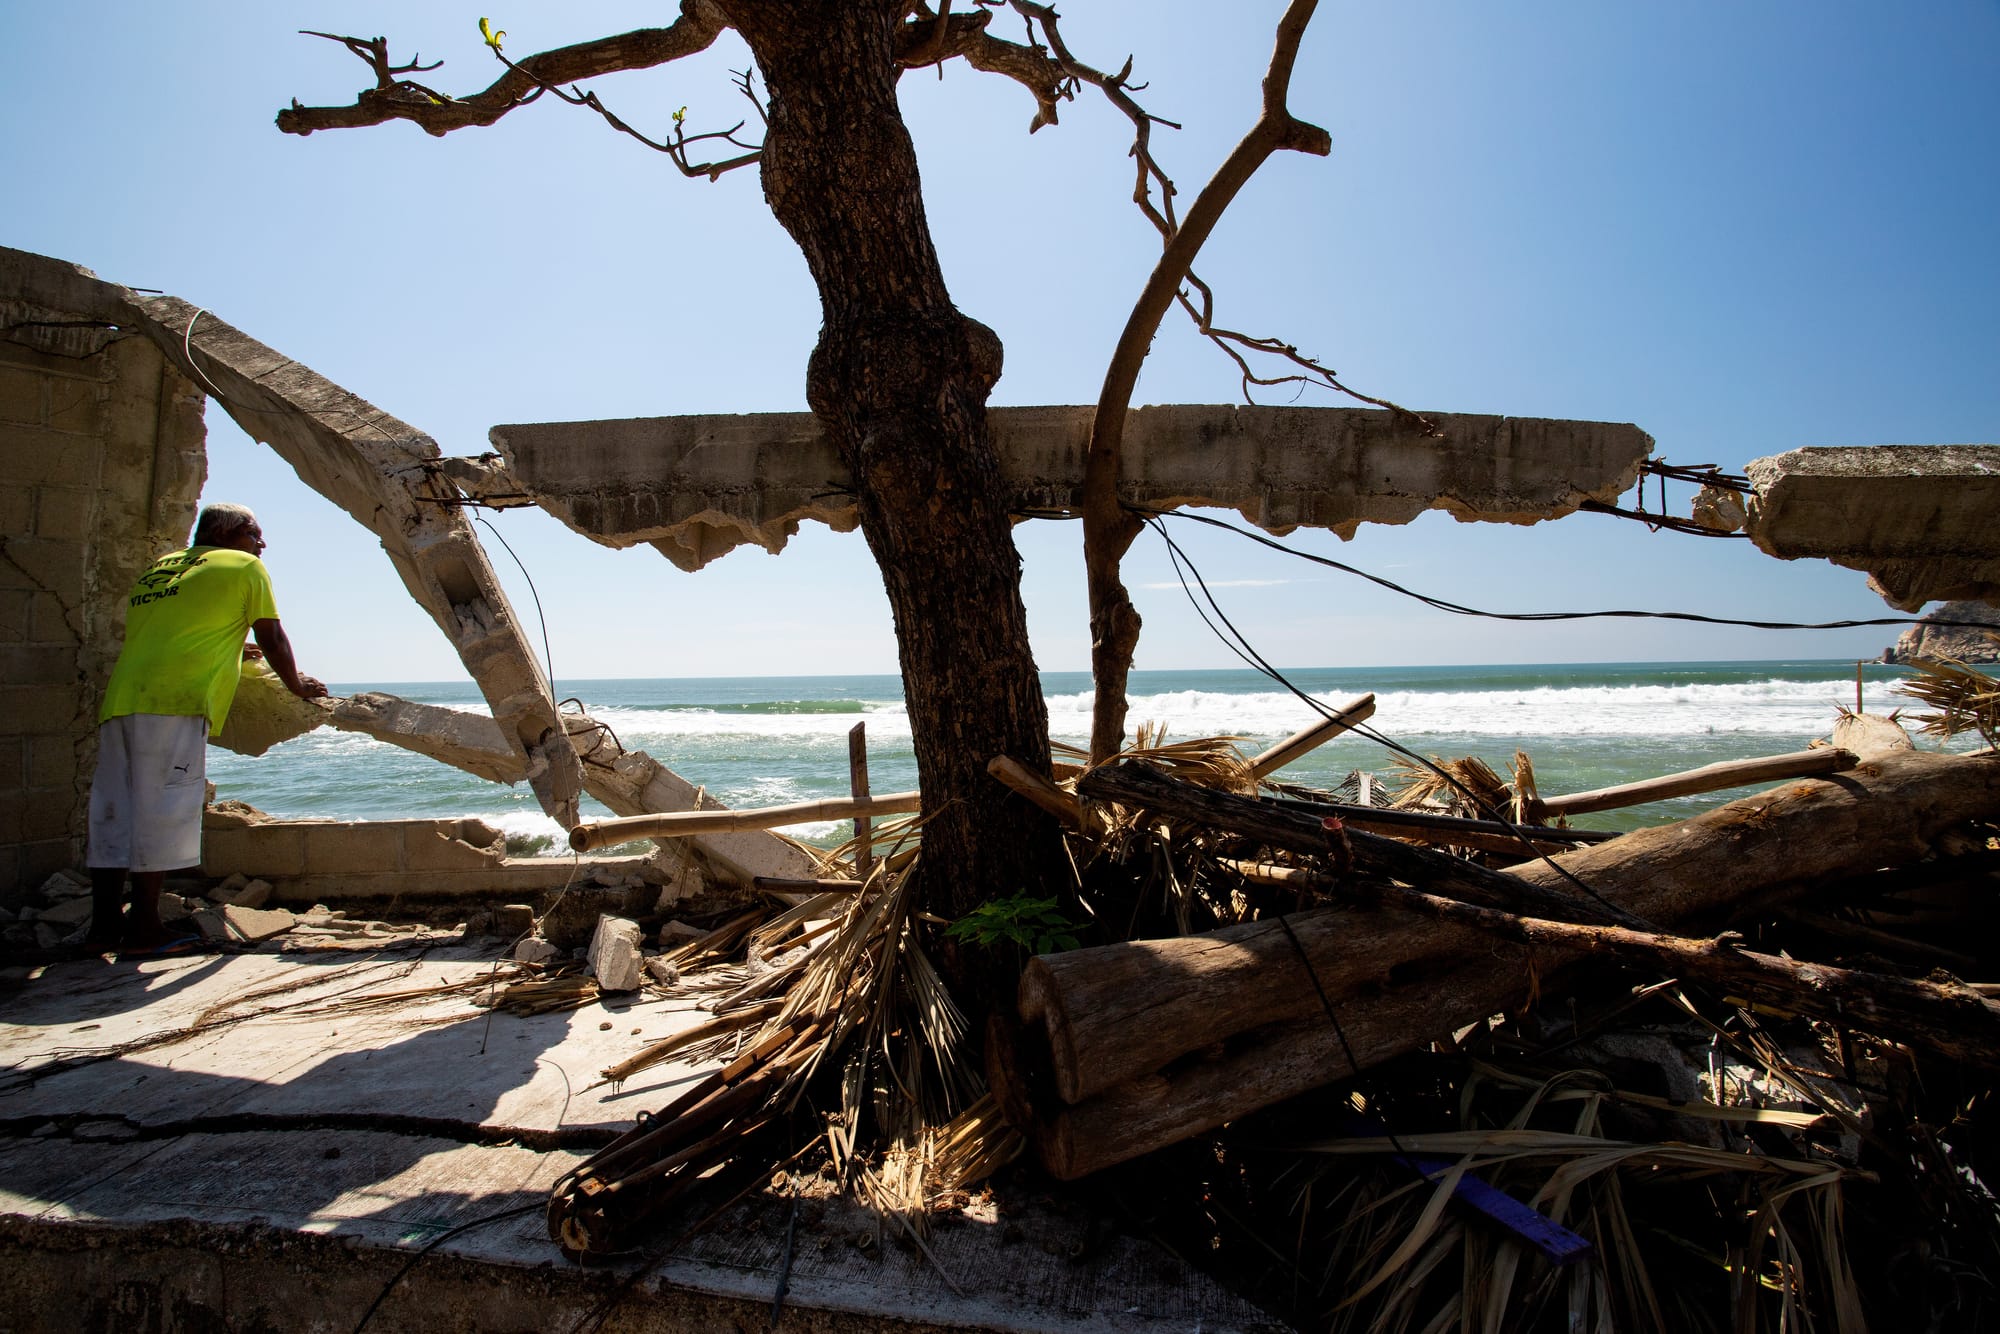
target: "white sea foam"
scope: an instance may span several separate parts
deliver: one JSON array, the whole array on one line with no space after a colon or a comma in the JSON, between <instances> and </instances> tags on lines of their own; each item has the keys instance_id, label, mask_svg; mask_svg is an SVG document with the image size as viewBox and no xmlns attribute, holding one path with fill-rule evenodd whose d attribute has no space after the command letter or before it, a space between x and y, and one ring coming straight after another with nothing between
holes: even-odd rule
<instances>
[{"instance_id":1,"label":"white sea foam","mask_svg":"<svg viewBox=\"0 0 2000 1334\"><path fill-rule=\"evenodd\" d=\"M1653 684L1384 692L1378 695L1375 725L1403 736L1439 734L1510 736L1683 736L1703 733L1788 735L1826 731L1851 691L1838 683L1775 679L1731 684ZM902 743L910 737L908 715L899 707L866 711L780 714L614 709L598 713L629 745L673 750L675 741L709 741L735 735L761 745L788 738L811 748L841 742L855 722L866 720L871 742ZM1184 690L1132 697L1129 720L1165 723L1174 738L1214 735L1283 736L1309 724L1315 715L1304 702L1286 692L1237 693ZM1089 691L1049 697L1050 733L1063 739L1089 735L1092 701ZM1321 704L1335 708L1352 698L1353 691L1316 694Z\"/></svg>"}]
</instances>

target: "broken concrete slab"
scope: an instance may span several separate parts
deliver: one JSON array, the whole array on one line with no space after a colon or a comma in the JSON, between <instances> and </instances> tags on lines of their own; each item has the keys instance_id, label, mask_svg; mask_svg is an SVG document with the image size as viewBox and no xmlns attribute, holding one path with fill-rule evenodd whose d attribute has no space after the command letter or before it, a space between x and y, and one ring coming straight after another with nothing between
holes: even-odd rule
<instances>
[{"instance_id":1,"label":"broken concrete slab","mask_svg":"<svg viewBox=\"0 0 2000 1334\"><path fill-rule=\"evenodd\" d=\"M193 923L205 940L221 943L257 943L283 934L293 929L297 922L295 914L283 909L262 909L223 904L193 914Z\"/></svg>"},{"instance_id":2,"label":"broken concrete slab","mask_svg":"<svg viewBox=\"0 0 2000 1334\"><path fill-rule=\"evenodd\" d=\"M1753 489L1744 530L1762 551L1785 560L1814 557L1868 573L1870 585L1894 608L1915 612L1934 599L2000 599L2000 444L1804 448L1753 461L1745 468Z\"/></svg>"},{"instance_id":3,"label":"broken concrete slab","mask_svg":"<svg viewBox=\"0 0 2000 1334\"><path fill-rule=\"evenodd\" d=\"M243 879L242 884L218 886L210 891L208 897L216 903L251 909L263 908L273 894L273 887L269 881L261 879ZM238 875L229 878L238 879Z\"/></svg>"},{"instance_id":4,"label":"broken concrete slab","mask_svg":"<svg viewBox=\"0 0 2000 1334\"><path fill-rule=\"evenodd\" d=\"M635 921L606 914L600 917L588 949L587 963L602 992L627 992L637 990L644 981L642 946L643 932Z\"/></svg>"},{"instance_id":5,"label":"broken concrete slab","mask_svg":"<svg viewBox=\"0 0 2000 1334\"><path fill-rule=\"evenodd\" d=\"M1587 500L1611 502L1632 485L1654 442L1632 425L1461 414L1429 413L1437 434L1392 413L1365 409L1171 405L1136 409L1128 420L1120 495L1127 503L1162 509L1194 505L1232 509L1274 534L1314 525L1350 537L1361 522L1405 524L1427 509L1441 509L1463 520L1530 523L1567 514ZM776 553L807 518L846 532L858 524L848 479L836 453L808 412L494 426L489 435L506 461L504 470L486 460L454 461L454 475L476 491L526 493L576 531L611 547L651 544L682 569L696 570L738 545L753 544ZM1015 510L1068 510L1077 505L1093 408L1084 406L989 408L988 419Z\"/></svg>"}]
</instances>

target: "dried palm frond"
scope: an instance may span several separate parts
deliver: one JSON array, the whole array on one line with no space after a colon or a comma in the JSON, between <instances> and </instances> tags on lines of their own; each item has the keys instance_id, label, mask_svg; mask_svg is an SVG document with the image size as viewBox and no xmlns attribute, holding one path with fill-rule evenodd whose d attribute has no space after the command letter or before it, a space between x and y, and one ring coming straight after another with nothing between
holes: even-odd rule
<instances>
[{"instance_id":1,"label":"dried palm frond","mask_svg":"<svg viewBox=\"0 0 2000 1334\"><path fill-rule=\"evenodd\" d=\"M1911 661L1915 674L1897 686L1897 692L1916 699L1937 712L1914 715L1924 733L1946 739L1965 731L1977 731L1990 747L2000 747L2000 681L1964 662L1947 657ZM2000 645L2000 633L1988 636Z\"/></svg>"},{"instance_id":2,"label":"dried palm frond","mask_svg":"<svg viewBox=\"0 0 2000 1334\"><path fill-rule=\"evenodd\" d=\"M1527 824L1538 822L1531 816L1540 799L1532 760L1525 751L1517 749L1513 756L1510 813L1510 818L1517 823Z\"/></svg>"},{"instance_id":3,"label":"dried palm frond","mask_svg":"<svg viewBox=\"0 0 2000 1334\"><path fill-rule=\"evenodd\" d=\"M1247 758L1238 744L1245 738L1238 736L1217 736L1167 742L1165 724L1141 723L1136 730L1134 744L1113 757L1112 763L1130 760L1149 764L1182 781L1242 794L1254 794L1258 785Z\"/></svg>"},{"instance_id":4,"label":"dried palm frond","mask_svg":"<svg viewBox=\"0 0 2000 1334\"><path fill-rule=\"evenodd\" d=\"M1511 809L1513 793L1492 768L1475 755L1451 760L1433 757L1430 765L1395 755L1391 761L1406 779L1389 804L1396 809L1424 808L1488 819L1495 812Z\"/></svg>"},{"instance_id":5,"label":"dried palm frond","mask_svg":"<svg viewBox=\"0 0 2000 1334\"><path fill-rule=\"evenodd\" d=\"M997 1097L989 1092L975 1101L948 1124L934 1132L930 1150L934 1182L939 1191L960 1190L984 1180L1020 1156L1027 1148L1027 1138L1004 1119Z\"/></svg>"}]
</instances>

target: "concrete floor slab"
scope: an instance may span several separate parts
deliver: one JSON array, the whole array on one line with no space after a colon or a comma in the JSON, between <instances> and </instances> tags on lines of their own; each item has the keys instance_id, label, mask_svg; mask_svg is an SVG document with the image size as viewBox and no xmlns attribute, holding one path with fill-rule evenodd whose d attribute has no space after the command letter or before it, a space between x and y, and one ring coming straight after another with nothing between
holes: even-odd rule
<instances>
[{"instance_id":1,"label":"concrete floor slab","mask_svg":"<svg viewBox=\"0 0 2000 1334\"><path fill-rule=\"evenodd\" d=\"M0 1309L28 1313L13 1329L157 1328L350 1329L394 1280L379 1327L490 1330L568 1328L606 1300L617 1302L619 1329L765 1328L782 1285L788 1327L1106 1331L1276 1329L1256 1310L1156 1248L1041 1202L1007 1213L991 1199L933 1220L924 1250L900 1241L869 1212L820 1192L758 1191L692 1238L671 1235L694 1219L667 1218L650 1252L578 1269L548 1241L542 1214L551 1184L590 1152L705 1071L666 1062L613 1089L598 1072L650 1042L708 1018L686 995L620 997L570 1011L523 1017L473 1006L495 962L460 944L421 950L238 953L121 964L89 960L0 975ZM435 1246L404 1278L396 1275L418 1250Z\"/></svg>"}]
</instances>

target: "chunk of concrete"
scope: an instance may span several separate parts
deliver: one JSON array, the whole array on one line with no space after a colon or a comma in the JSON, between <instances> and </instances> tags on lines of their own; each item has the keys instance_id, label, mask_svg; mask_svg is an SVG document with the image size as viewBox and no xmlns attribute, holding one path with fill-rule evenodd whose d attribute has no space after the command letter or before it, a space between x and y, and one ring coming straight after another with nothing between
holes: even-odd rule
<instances>
[{"instance_id":1,"label":"chunk of concrete","mask_svg":"<svg viewBox=\"0 0 2000 1334\"><path fill-rule=\"evenodd\" d=\"M588 966L603 992L624 992L638 990L643 980L642 930L635 921L606 914L600 917L587 954Z\"/></svg>"},{"instance_id":2,"label":"chunk of concrete","mask_svg":"<svg viewBox=\"0 0 2000 1334\"><path fill-rule=\"evenodd\" d=\"M535 910L528 904L513 903L499 905L491 910L491 922L494 933L508 939L526 936L533 931L535 923Z\"/></svg>"},{"instance_id":3,"label":"chunk of concrete","mask_svg":"<svg viewBox=\"0 0 2000 1334\"><path fill-rule=\"evenodd\" d=\"M676 986L681 978L676 968L658 956L648 956L644 962L644 969L647 975L663 986L670 987Z\"/></svg>"},{"instance_id":4,"label":"chunk of concrete","mask_svg":"<svg viewBox=\"0 0 2000 1334\"><path fill-rule=\"evenodd\" d=\"M93 915L93 900L86 896L66 899L39 911L35 919L38 924L46 924L65 934L77 926L89 922Z\"/></svg>"},{"instance_id":5,"label":"chunk of concrete","mask_svg":"<svg viewBox=\"0 0 2000 1334\"><path fill-rule=\"evenodd\" d=\"M1141 407L1128 415L1119 495L1128 503L1163 509L1187 505L1229 508L1274 534L1302 526L1326 527L1348 538L1361 522L1407 523L1426 509L1443 509L1461 519L1529 523L1570 513L1586 499L1610 503L1632 485L1653 441L1632 425L1445 413L1426 414L1435 434L1411 419L1371 409L1196 405ZM690 572L746 542L776 553L808 518L845 532L858 525L848 472L809 412L494 426L490 432L514 485L577 532L611 547L649 544ZM986 420L1016 509L1073 509L1079 499L1093 406L989 408ZM505 489L497 468L481 460L475 490Z\"/></svg>"},{"instance_id":6,"label":"chunk of concrete","mask_svg":"<svg viewBox=\"0 0 2000 1334\"><path fill-rule=\"evenodd\" d=\"M240 664L238 686L222 729L209 743L239 754L259 757L272 747L313 730L326 722L326 706L293 695L265 662L246 659Z\"/></svg>"},{"instance_id":7,"label":"chunk of concrete","mask_svg":"<svg viewBox=\"0 0 2000 1334\"><path fill-rule=\"evenodd\" d=\"M88 877L76 871L65 869L51 874L40 886L39 893L44 901L63 900L89 894L91 887Z\"/></svg>"},{"instance_id":8,"label":"chunk of concrete","mask_svg":"<svg viewBox=\"0 0 2000 1334\"><path fill-rule=\"evenodd\" d=\"M257 943L288 932L298 923L295 914L283 909L257 909L225 904L195 913L192 919L202 935L208 941L230 943Z\"/></svg>"},{"instance_id":9,"label":"chunk of concrete","mask_svg":"<svg viewBox=\"0 0 2000 1334\"><path fill-rule=\"evenodd\" d=\"M1745 468L1753 489L1744 530L1762 551L1782 559L1819 558L1868 573L1870 586L1894 608L1915 612L1932 600L2000 598L2000 444L1804 448L1753 461Z\"/></svg>"},{"instance_id":10,"label":"chunk of concrete","mask_svg":"<svg viewBox=\"0 0 2000 1334\"><path fill-rule=\"evenodd\" d=\"M518 962L530 964L543 964L557 957L561 952L557 947L548 941L537 937L528 937L517 942L513 950L512 957Z\"/></svg>"},{"instance_id":11,"label":"chunk of concrete","mask_svg":"<svg viewBox=\"0 0 2000 1334\"><path fill-rule=\"evenodd\" d=\"M216 903L250 909L264 908L273 893L273 885L267 880L245 878L235 874L228 879L242 882L233 885L226 881L210 891L209 898Z\"/></svg>"}]
</instances>

